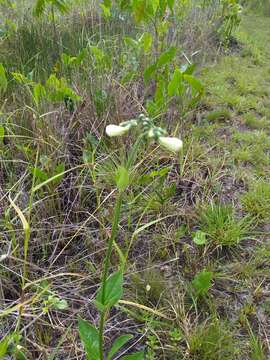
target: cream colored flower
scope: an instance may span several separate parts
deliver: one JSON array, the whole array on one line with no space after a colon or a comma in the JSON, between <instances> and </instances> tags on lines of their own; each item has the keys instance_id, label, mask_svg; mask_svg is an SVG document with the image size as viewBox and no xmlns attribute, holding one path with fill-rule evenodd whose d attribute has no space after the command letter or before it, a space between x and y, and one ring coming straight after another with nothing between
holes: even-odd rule
<instances>
[{"instance_id":1,"label":"cream colored flower","mask_svg":"<svg viewBox=\"0 0 270 360\"><path fill-rule=\"evenodd\" d=\"M183 147L183 143L182 140L174 137L166 137L160 136L158 140L160 145L169 150L175 153L179 152L182 148Z\"/></svg>"},{"instance_id":2,"label":"cream colored flower","mask_svg":"<svg viewBox=\"0 0 270 360\"><path fill-rule=\"evenodd\" d=\"M111 124L107 126L106 127L106 134L110 137L122 136L123 135L128 132L130 127L128 126L122 126Z\"/></svg>"}]
</instances>

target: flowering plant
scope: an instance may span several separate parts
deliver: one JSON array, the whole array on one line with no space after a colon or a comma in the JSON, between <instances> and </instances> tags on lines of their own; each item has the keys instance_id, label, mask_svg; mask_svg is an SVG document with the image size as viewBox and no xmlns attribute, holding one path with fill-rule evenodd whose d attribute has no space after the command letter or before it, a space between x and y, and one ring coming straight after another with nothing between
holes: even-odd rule
<instances>
[{"instance_id":1,"label":"flowering plant","mask_svg":"<svg viewBox=\"0 0 270 360\"><path fill-rule=\"evenodd\" d=\"M152 139L168 150L176 153L180 151L183 147L183 143L181 139L173 137L166 136L167 132L163 129L159 127L154 126L154 125L150 118L146 117L144 114L140 114L137 119L132 119L128 121L123 122L118 125L109 124L106 128L106 134L110 137L122 136L127 133L131 129L138 126L141 126L143 130L143 137L145 138Z\"/></svg>"},{"instance_id":2,"label":"flowering plant","mask_svg":"<svg viewBox=\"0 0 270 360\"><path fill-rule=\"evenodd\" d=\"M181 139L167 136L167 132L162 128L155 126L152 120L143 114L139 114L138 118L123 122L118 125L111 124L106 127L106 134L110 137L114 137L121 136L129 132L133 128L140 127L142 130L131 150L125 165L118 167L115 178L117 189L117 197L114 210L114 214L111 233L105 257L100 287L93 302L100 314L99 329L88 322L81 319L79 321L79 333L87 354L87 359L96 360L105 360L104 347L104 330L111 308L116 305L120 301L123 294L124 269L128 254L132 241L130 243L119 270L110 274L111 257L114 244L116 244L124 193L129 185L130 181L129 170L136 157L139 146L148 139L156 142L171 152L178 153L182 148L183 144ZM111 360L116 353L128 342L134 337L130 334L126 334L117 338L110 349L107 354L106 359ZM144 360L144 351L140 351L120 358L123 360ZM118 246L118 250L123 254L122 250Z\"/></svg>"}]
</instances>

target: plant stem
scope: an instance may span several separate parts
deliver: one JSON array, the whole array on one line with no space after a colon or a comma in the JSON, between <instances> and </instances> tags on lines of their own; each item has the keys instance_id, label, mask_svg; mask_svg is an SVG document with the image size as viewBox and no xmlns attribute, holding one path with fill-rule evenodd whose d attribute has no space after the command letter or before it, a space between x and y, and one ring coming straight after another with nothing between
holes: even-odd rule
<instances>
[{"instance_id":1,"label":"plant stem","mask_svg":"<svg viewBox=\"0 0 270 360\"><path fill-rule=\"evenodd\" d=\"M110 260L114 241L118 232L118 227L119 223L122 204L123 197L123 193L119 192L117 199L115 208L114 212L114 216L111 235L109 241L105 259L104 263L104 267L102 276L101 291L101 302L103 305L105 301L106 287L106 283L108 276L109 272ZM100 319L99 330L99 338L100 356L100 360L104 360L103 341L104 326L105 324L107 313L106 311L102 311Z\"/></svg>"}]
</instances>

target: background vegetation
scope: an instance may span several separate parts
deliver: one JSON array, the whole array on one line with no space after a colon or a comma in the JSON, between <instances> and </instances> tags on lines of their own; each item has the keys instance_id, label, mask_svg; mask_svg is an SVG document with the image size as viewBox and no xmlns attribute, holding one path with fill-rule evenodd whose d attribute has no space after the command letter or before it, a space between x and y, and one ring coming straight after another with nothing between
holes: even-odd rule
<instances>
[{"instance_id":1,"label":"background vegetation","mask_svg":"<svg viewBox=\"0 0 270 360\"><path fill-rule=\"evenodd\" d=\"M113 242L110 271L115 272L121 268L123 293L107 309L103 341L107 359L263 360L269 358L270 310L269 294L270 152L269 132L270 128L270 1L198 0L134 0L130 1L58 0L0 0L0 359L100 359L101 354L93 355L92 345L102 312L98 303L104 259L110 238ZM140 118L143 113L153 126L165 128L170 135L183 139L184 147L179 154L170 153L149 140L133 153L134 143L141 133L137 128L124 137L109 138L105 133L106 126ZM120 188L122 205L117 224L118 235L113 237L117 193ZM108 351L120 335L123 345L110 357ZM119 173L119 166L129 163L131 152L134 156L127 174Z\"/></svg>"}]
</instances>

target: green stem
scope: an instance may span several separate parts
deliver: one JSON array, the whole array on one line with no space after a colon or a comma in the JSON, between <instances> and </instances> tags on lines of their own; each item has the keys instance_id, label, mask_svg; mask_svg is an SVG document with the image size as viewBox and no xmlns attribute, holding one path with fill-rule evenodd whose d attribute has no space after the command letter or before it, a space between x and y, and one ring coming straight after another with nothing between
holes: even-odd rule
<instances>
[{"instance_id":1,"label":"green stem","mask_svg":"<svg viewBox=\"0 0 270 360\"><path fill-rule=\"evenodd\" d=\"M110 260L115 239L118 232L118 227L119 223L122 204L123 197L123 193L121 191L118 195L114 212L114 216L111 235L109 241L105 259L104 263L104 267L102 276L101 291L101 302L103 305L105 301L106 287L106 282L108 277L110 264ZM100 356L100 360L104 360L104 351L103 349L104 341L103 337L104 329L107 313L106 311L102 311L100 319L99 330L99 338Z\"/></svg>"}]
</instances>

